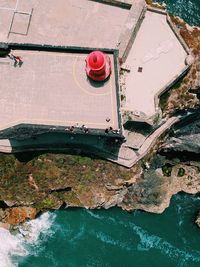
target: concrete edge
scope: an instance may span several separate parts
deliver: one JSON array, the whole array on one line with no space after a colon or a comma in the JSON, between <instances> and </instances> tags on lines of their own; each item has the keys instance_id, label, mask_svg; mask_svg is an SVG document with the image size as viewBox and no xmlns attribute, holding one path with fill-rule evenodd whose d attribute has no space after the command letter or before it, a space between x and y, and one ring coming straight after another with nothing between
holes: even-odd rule
<instances>
[{"instance_id":1,"label":"concrete edge","mask_svg":"<svg viewBox=\"0 0 200 267\"><path fill-rule=\"evenodd\" d=\"M186 63L186 66L181 70L179 74L173 77L174 78L170 80L172 81L169 81L167 85L166 85L162 88L159 91L154 97L155 109L156 110L158 111L160 108L159 109L160 96L167 91L177 82L184 76L191 66ZM191 55L190 49L189 48L184 40L179 33L172 21L167 11L166 14L166 20L169 26L173 32L180 43L187 54L187 56ZM163 14L162 12L161 14Z\"/></svg>"},{"instance_id":2,"label":"concrete edge","mask_svg":"<svg viewBox=\"0 0 200 267\"><path fill-rule=\"evenodd\" d=\"M147 11L155 12L156 13L160 14L167 15L167 10L165 9L161 9L154 7L153 7L149 5L147 5Z\"/></svg>"},{"instance_id":3,"label":"concrete edge","mask_svg":"<svg viewBox=\"0 0 200 267\"><path fill-rule=\"evenodd\" d=\"M103 48L88 47L70 46L51 45L47 44L43 44L25 43L14 43L4 42L0 42L0 46L7 45L8 49L21 50L41 51L59 52L67 53L87 53L91 52L95 50L99 50L99 49L107 53L111 53L114 54L114 52L118 52L118 49L107 48L101 47Z\"/></svg>"},{"instance_id":4,"label":"concrete edge","mask_svg":"<svg viewBox=\"0 0 200 267\"><path fill-rule=\"evenodd\" d=\"M162 88L156 93L158 94L155 94L154 99L155 106L155 110L159 110L160 109L159 106L160 99L161 95L165 93L167 91L183 77L187 72L191 66L190 65L186 65L180 72L180 73L175 76Z\"/></svg>"},{"instance_id":5,"label":"concrete edge","mask_svg":"<svg viewBox=\"0 0 200 267\"><path fill-rule=\"evenodd\" d=\"M115 6L127 9L130 9L132 5L132 2L134 1L130 0L91 0L89 1L98 2L104 4L109 4L107 5Z\"/></svg>"},{"instance_id":6,"label":"concrete edge","mask_svg":"<svg viewBox=\"0 0 200 267\"><path fill-rule=\"evenodd\" d=\"M171 29L174 33L184 49L189 56L191 54L190 50L188 46L178 31L172 21L168 13L167 14L166 18L168 25L169 25Z\"/></svg>"}]
</instances>

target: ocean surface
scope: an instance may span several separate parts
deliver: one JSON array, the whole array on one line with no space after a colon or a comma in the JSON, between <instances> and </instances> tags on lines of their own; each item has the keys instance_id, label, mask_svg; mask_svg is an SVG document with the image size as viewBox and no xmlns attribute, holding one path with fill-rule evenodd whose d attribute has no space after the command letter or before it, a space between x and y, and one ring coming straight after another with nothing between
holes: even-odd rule
<instances>
[{"instance_id":1,"label":"ocean surface","mask_svg":"<svg viewBox=\"0 0 200 267\"><path fill-rule=\"evenodd\" d=\"M200 265L200 231L194 223L194 219L197 211L200 206L200 196L193 196L185 194L179 194L173 197L170 207L161 215L155 214L151 214L140 211L136 211L132 213L128 213L116 208L109 210L99 210L71 209L45 213L36 219L26 223L18 228L17 234L11 234L6 230L0 228L0 267L12 267L10 266L28 267L130 267L199 267Z\"/></svg>"},{"instance_id":2,"label":"ocean surface","mask_svg":"<svg viewBox=\"0 0 200 267\"><path fill-rule=\"evenodd\" d=\"M200 0L155 0L155 2L165 3L167 6L167 10L172 14L177 15L184 19L184 20L192 26L194 25L196 26L200 26Z\"/></svg>"},{"instance_id":3,"label":"ocean surface","mask_svg":"<svg viewBox=\"0 0 200 267\"><path fill-rule=\"evenodd\" d=\"M200 267L200 231L194 223L194 219L198 210L200 209L200 196L193 196L185 194L178 194L172 198L170 207L161 215L147 213L139 211L128 213L116 208L109 210L95 210L91 211L82 209L71 209L53 212L47 212L36 219L26 223L18 228L16 233L11 233L4 229L0 229L0 267L114 267L193 267ZM165 2L168 6L169 12L180 16L186 20L190 25L200 25L200 0L166 0L158 2Z\"/></svg>"}]
</instances>

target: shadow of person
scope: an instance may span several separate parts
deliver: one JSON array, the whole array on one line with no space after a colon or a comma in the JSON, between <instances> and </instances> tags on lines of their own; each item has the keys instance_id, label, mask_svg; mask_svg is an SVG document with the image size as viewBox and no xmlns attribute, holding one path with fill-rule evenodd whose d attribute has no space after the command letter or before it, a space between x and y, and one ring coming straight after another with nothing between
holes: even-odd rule
<instances>
[{"instance_id":1,"label":"shadow of person","mask_svg":"<svg viewBox=\"0 0 200 267\"><path fill-rule=\"evenodd\" d=\"M18 65L20 68L23 64L23 61L19 61Z\"/></svg>"}]
</instances>

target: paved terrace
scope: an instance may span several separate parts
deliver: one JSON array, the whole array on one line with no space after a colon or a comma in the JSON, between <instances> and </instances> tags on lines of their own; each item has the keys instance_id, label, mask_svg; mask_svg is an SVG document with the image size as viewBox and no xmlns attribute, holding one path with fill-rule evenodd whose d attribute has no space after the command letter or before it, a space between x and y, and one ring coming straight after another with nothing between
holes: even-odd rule
<instances>
[{"instance_id":1,"label":"paved terrace","mask_svg":"<svg viewBox=\"0 0 200 267\"><path fill-rule=\"evenodd\" d=\"M138 33L136 37L125 64L130 67L131 72L127 75L126 84L126 104L125 109L133 111L145 113L148 118L154 115L156 111L155 95L164 90L166 85L172 81L180 75L186 67L185 61L187 54L180 42L168 24L166 18L166 14L160 14L156 12L147 11Z\"/></svg>"},{"instance_id":2,"label":"paved terrace","mask_svg":"<svg viewBox=\"0 0 200 267\"><path fill-rule=\"evenodd\" d=\"M88 80L85 71L85 59L87 54L47 52L40 51L13 50L13 54L22 57L24 62L22 66L14 66L14 61L9 58L0 58L0 68L1 78L0 89L1 93L0 104L0 129L4 129L21 123L59 126L80 126L84 125L88 128L99 129L105 129L109 126L116 130L120 127L118 121L117 102L114 66L114 56L110 54L113 71L109 80L103 83L94 83Z\"/></svg>"},{"instance_id":3,"label":"paved terrace","mask_svg":"<svg viewBox=\"0 0 200 267\"><path fill-rule=\"evenodd\" d=\"M128 9L92 1L84 0L45 0L41 2L41 0L0 0L0 42L8 42L27 43L76 46L83 47L115 48L127 17L129 13Z\"/></svg>"}]
</instances>

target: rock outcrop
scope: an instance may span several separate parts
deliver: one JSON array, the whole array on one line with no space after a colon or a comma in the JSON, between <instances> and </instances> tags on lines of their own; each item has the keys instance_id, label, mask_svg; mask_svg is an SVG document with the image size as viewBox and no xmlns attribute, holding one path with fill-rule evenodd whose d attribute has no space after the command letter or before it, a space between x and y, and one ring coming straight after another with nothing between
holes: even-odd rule
<instances>
[{"instance_id":1,"label":"rock outcrop","mask_svg":"<svg viewBox=\"0 0 200 267\"><path fill-rule=\"evenodd\" d=\"M173 127L169 135L169 137L164 143L162 146L162 150L165 152L186 152L198 155L199 153L200 155L200 109L197 109L195 113L187 116L179 123Z\"/></svg>"},{"instance_id":2,"label":"rock outcrop","mask_svg":"<svg viewBox=\"0 0 200 267\"><path fill-rule=\"evenodd\" d=\"M23 222L28 219L34 219L36 216L37 212L35 208L29 207L15 207L13 208L9 208L5 210L0 210L0 221L2 221L1 225L0 223L0 227L2 227L8 229L9 229L9 225L13 225L22 223Z\"/></svg>"}]
</instances>

